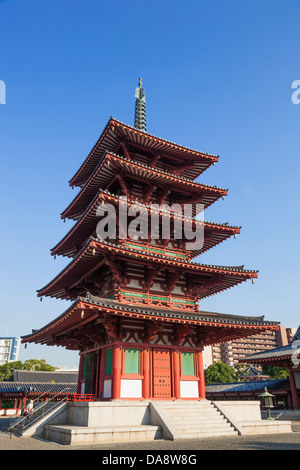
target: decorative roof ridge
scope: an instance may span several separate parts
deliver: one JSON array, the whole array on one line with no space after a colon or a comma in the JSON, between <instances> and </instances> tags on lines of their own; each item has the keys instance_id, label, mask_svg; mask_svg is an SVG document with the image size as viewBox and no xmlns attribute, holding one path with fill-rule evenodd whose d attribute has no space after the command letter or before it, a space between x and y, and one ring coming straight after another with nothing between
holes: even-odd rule
<instances>
[{"instance_id":1,"label":"decorative roof ridge","mask_svg":"<svg viewBox=\"0 0 300 470\"><path fill-rule=\"evenodd\" d=\"M85 210L76 221L75 226L84 217L95 202L99 198L100 194L105 194L114 198L121 200L123 196L112 193L107 189L100 188L94 197ZM227 222L222 223L205 220L198 220L193 217L186 215L184 218L188 220L193 220L196 222L228 228L235 229L241 229L243 226L238 226L232 225ZM135 204L142 205L150 209L153 203L146 203L142 200L132 199L126 198L130 204ZM160 207L159 212L169 213L164 207ZM56 244L55 246L51 251L57 246ZM174 214L175 218L177 216ZM74 228L72 227L70 231Z\"/></svg>"},{"instance_id":2,"label":"decorative roof ridge","mask_svg":"<svg viewBox=\"0 0 300 470\"><path fill-rule=\"evenodd\" d=\"M54 251L58 248L60 244L67 240L81 223L88 214L91 209L97 202L101 195L106 195L110 197L114 198L118 200L122 200L122 196L113 194L109 190L100 188L92 200L89 204L86 209L75 222L74 224L60 241L55 244L50 250L51 255L55 255ZM172 214L162 207L158 209L158 211L175 218L182 218L182 220L195 222L197 224L203 225L212 228L224 228L229 230L239 230L242 228L241 226L229 225L228 222L222 223L213 222L205 220L198 220L194 217L190 217L189 215L181 216L176 214ZM134 205L141 205L151 211L151 207L152 203L146 203L142 201L130 199L127 198L127 204Z\"/></svg>"},{"instance_id":3,"label":"decorative roof ridge","mask_svg":"<svg viewBox=\"0 0 300 470\"><path fill-rule=\"evenodd\" d=\"M196 220L195 217L191 217L187 215L186 217L185 215L185 219L191 220L195 220L195 222L205 223L206 224L220 226L227 228L231 228L240 229L242 228L242 226L238 226L232 225L227 222L222 223L207 221L209 220ZM106 188L105 190L100 188L95 198L94 199L102 192L107 194L110 196L120 199L122 198L122 195L116 195L110 192ZM153 205L153 203L146 203L141 200L134 200L130 199L129 202L133 204L141 204L147 207ZM159 211L164 212L169 212L166 210L162 207L160 207ZM163 203L162 206L164 205Z\"/></svg>"},{"instance_id":4,"label":"decorative roof ridge","mask_svg":"<svg viewBox=\"0 0 300 470\"><path fill-rule=\"evenodd\" d=\"M245 356L246 357L240 360L254 359L264 356L273 355L274 353L287 352L291 352L295 349L292 347L292 343L289 343L289 344L282 346L270 349L266 349L262 351L256 352L256 353Z\"/></svg>"},{"instance_id":5,"label":"decorative roof ridge","mask_svg":"<svg viewBox=\"0 0 300 470\"><path fill-rule=\"evenodd\" d=\"M289 383L289 378L282 379L278 379L270 378L271 379L258 380L260 381L255 380L251 381L252 380L241 381L231 382L227 382L209 383L205 384L206 387L210 387L212 388L215 386L224 386L228 387L236 385L248 385L253 383L259 387L261 386L261 389L264 389L266 383L275 383L273 382L280 383Z\"/></svg>"},{"instance_id":6,"label":"decorative roof ridge","mask_svg":"<svg viewBox=\"0 0 300 470\"><path fill-rule=\"evenodd\" d=\"M244 270L244 265L238 266L224 266L212 265L200 263L189 261L188 264L199 266L206 268L218 269L225 270L229 270L234 272L249 273L258 273L258 270ZM124 246L121 247L111 242L109 242L103 239L99 239L95 237L90 237L89 241L94 241L97 243L102 243L108 246L114 247L118 249L123 249L127 251L140 253L141 254L145 254L144 250L141 250ZM149 256L155 258L160 258L165 259L165 256L155 253L147 253L147 257ZM168 256L168 260L170 260L181 263L181 261L174 257Z\"/></svg>"},{"instance_id":7,"label":"decorative roof ridge","mask_svg":"<svg viewBox=\"0 0 300 470\"><path fill-rule=\"evenodd\" d=\"M187 315L188 317L195 316L196 318L200 317L207 321L213 321L219 318L224 323L231 323L235 318L240 323L244 324L250 321L254 324L262 324L278 325L280 322L269 321L265 321L263 316L256 317L242 316L237 315L233 314L227 314L205 311L192 311L188 312L181 309L172 308L168 307L158 307L154 306L152 307L140 305L129 305L122 303L115 299L100 298L87 293L86 297L79 296L78 299L83 302L91 303L96 305L103 304L104 306L113 305L117 305L121 310L132 311L136 311L140 313L144 310L150 310L165 313L163 312L175 311L179 314L183 316Z\"/></svg>"},{"instance_id":8,"label":"decorative roof ridge","mask_svg":"<svg viewBox=\"0 0 300 470\"><path fill-rule=\"evenodd\" d=\"M143 131L139 130L134 127L127 124L110 116L102 132L94 145L87 156L84 161L69 181L69 184L72 185L74 181L88 162L90 158L96 150L98 145L111 125L113 126L114 123L127 127L129 130L135 133L139 133L151 139L156 139L167 145L181 149L184 151L192 152L205 158L210 158L219 159L220 157L219 155L209 154L209 153L187 147L162 138L149 133L148 131Z\"/></svg>"},{"instance_id":9,"label":"decorative roof ridge","mask_svg":"<svg viewBox=\"0 0 300 470\"><path fill-rule=\"evenodd\" d=\"M105 151L95 168L78 193L75 197L64 210L60 214L62 218L64 213L70 208L85 190L88 186L90 182L95 176L97 174L98 170L103 163L106 155L111 155L109 156L115 157L132 165L138 165L143 168L149 171L158 173L158 172L166 176L169 176L178 181L186 182L209 190L222 191L228 193L229 189L217 187L215 184L214 186L201 183L195 181L187 178L172 174L161 169L152 168L147 165L140 162L135 162L123 156L118 155L113 152L109 151Z\"/></svg>"},{"instance_id":10,"label":"decorative roof ridge","mask_svg":"<svg viewBox=\"0 0 300 470\"><path fill-rule=\"evenodd\" d=\"M141 131L138 129L115 118L111 117L111 120L128 128L135 132L140 132L144 135L157 139L169 145L179 147L186 150L200 154L205 157L212 157L219 158L219 155L211 154L207 152L203 152L199 150L193 149L189 147L179 144L154 135L149 133L148 131Z\"/></svg>"},{"instance_id":11,"label":"decorative roof ridge","mask_svg":"<svg viewBox=\"0 0 300 470\"><path fill-rule=\"evenodd\" d=\"M118 250L122 249L124 251L136 253L143 255L145 255L144 250L134 249L127 246L120 246L102 239L91 236L86 242L81 249L71 261L49 282L42 288L37 290L38 296L42 296L41 292L61 277L65 273L74 265L78 262L81 256L88 247L93 242L101 244L112 247ZM192 266L197 266L201 267L205 269L214 269L239 273L242 274L256 274L260 271L256 270L244 270L244 265L238 266L223 266L211 265L189 261L185 264ZM147 252L146 256L155 259L161 259L166 260L165 256L161 255L157 253L153 253ZM176 257L168 256L167 260L168 262L172 261L178 264L184 263Z\"/></svg>"},{"instance_id":12,"label":"decorative roof ridge","mask_svg":"<svg viewBox=\"0 0 300 470\"><path fill-rule=\"evenodd\" d=\"M102 161L106 155L109 155L118 158L131 164L140 166L148 170L156 172L159 172L167 176L180 180L194 183L208 188L220 190L224 191L228 191L229 189L217 187L215 184L214 186L196 182L193 180L189 178L177 175L175 175L160 168L155 167L151 167L148 165L144 163L138 161L134 161L129 159L124 156L119 155L114 153L114 152L106 150L101 160Z\"/></svg>"},{"instance_id":13,"label":"decorative roof ridge","mask_svg":"<svg viewBox=\"0 0 300 470\"><path fill-rule=\"evenodd\" d=\"M122 199L123 195L117 195L113 193L111 193L108 189L104 189L100 188L93 200L89 205L88 208L90 207L95 200L100 194L100 193L104 193L108 195L118 199ZM221 223L213 222L205 220L198 221L207 224L220 226L228 228L235 228L240 229L243 227L241 226L237 226L231 225L230 226L228 222ZM135 199L135 200L127 198L131 204L140 204L146 207L153 205L153 203L145 203L144 201ZM184 219L194 220L195 218L187 215ZM159 211L164 212L169 212L166 210L162 207L160 207ZM86 211L82 214L83 215ZM163 203L162 206L164 205ZM81 215L80 218L82 217Z\"/></svg>"},{"instance_id":14,"label":"decorative roof ridge","mask_svg":"<svg viewBox=\"0 0 300 470\"><path fill-rule=\"evenodd\" d=\"M229 319L226 314L221 314L203 311L190 311L190 312L179 309L167 307L152 307L141 305L130 305L119 302L115 299L101 298L93 296L89 293L85 297L79 296L62 314L44 326L30 334L21 337L22 343L27 342L28 338L31 338L50 328L55 326L59 322L67 315L71 315L72 310L77 309L75 308L82 310L84 304L99 306L106 308L111 308L115 307L121 311L126 311L131 312L142 313L146 311L163 315L168 318L170 318L173 311L181 320L202 321L210 323L217 323L218 317L219 315L219 322L230 325L235 323L243 325L251 323L254 326L277 326L280 322L266 321L260 317L247 317L231 314Z\"/></svg>"}]
</instances>

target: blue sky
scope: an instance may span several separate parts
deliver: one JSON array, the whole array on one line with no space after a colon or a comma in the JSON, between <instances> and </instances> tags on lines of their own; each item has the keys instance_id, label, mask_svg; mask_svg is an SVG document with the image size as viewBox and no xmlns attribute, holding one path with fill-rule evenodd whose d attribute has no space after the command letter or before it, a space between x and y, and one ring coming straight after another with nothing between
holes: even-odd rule
<instances>
[{"instance_id":1,"label":"blue sky","mask_svg":"<svg viewBox=\"0 0 300 470\"><path fill-rule=\"evenodd\" d=\"M300 79L300 5L298 0L221 0L201 1L154 0L147 2L132 0L108 2L100 0L73 1L67 0L0 0L0 79L6 83L6 104L0 106L1 192L1 336L22 336L46 324L62 313L70 305L66 301L44 298L41 304L35 291L44 286L67 264L68 260L50 257L50 250L72 226L72 221L63 223L59 216L78 191L67 184L100 135L110 116L133 126L134 92L141 75L146 92L147 129L150 133L183 145L220 156L219 163L205 172L199 181L229 189L227 199L219 201L206 211L205 220L242 225L241 235L220 245L196 261L222 265L245 265L245 269L259 269L259 277L255 284L248 282L203 301L201 309L245 315L265 315L266 320L279 321L287 327L297 327L299 323L299 240L300 106L292 103L292 81ZM53 365L78 366L78 354L60 348L29 345L27 349L21 346L20 359L43 358Z\"/></svg>"}]
</instances>

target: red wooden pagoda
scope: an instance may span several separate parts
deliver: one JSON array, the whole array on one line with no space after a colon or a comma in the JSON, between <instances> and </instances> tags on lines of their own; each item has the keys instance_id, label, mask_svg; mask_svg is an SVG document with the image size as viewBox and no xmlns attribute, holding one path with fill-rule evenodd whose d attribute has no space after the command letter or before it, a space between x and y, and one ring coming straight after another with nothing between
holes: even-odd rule
<instances>
[{"instance_id":1,"label":"red wooden pagoda","mask_svg":"<svg viewBox=\"0 0 300 470\"><path fill-rule=\"evenodd\" d=\"M62 212L61 217L75 220L74 226L52 250L52 255L62 255L70 258L69 264L48 284L38 292L38 297L47 296L74 301L64 313L49 324L22 338L22 343L29 342L60 346L80 352L78 392L95 394L96 399L148 399L205 398L205 387L202 352L205 346L227 341L278 327L277 322L266 322L263 317L247 317L206 312L199 310L200 300L258 276L256 271L246 270L241 266L230 267L202 264L192 260L230 237L240 233L240 227L203 221L204 243L198 250L186 250L186 239L176 239L172 229L169 238L129 238L125 227L118 225L114 239L99 239L96 228L99 218L97 210L103 203L115 207L117 216L121 206L128 210L132 205L142 204L148 215L157 211L158 223L155 229L160 230L167 218L172 228L177 215L153 208L153 204L159 205L176 203L191 205L192 227L197 225L195 205L200 202L205 209L228 193L225 189L199 183L194 180L218 160L217 156L190 149L151 135L145 131L145 119L139 120L137 114L134 128L110 118L101 136L69 184L79 188L79 192L69 206ZM141 98L138 91L137 102Z\"/></svg>"}]
</instances>

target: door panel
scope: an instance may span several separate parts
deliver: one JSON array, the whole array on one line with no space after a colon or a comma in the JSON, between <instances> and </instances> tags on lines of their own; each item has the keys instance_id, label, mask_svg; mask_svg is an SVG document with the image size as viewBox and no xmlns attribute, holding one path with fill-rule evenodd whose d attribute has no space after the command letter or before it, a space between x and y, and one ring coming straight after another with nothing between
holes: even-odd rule
<instances>
[{"instance_id":1,"label":"door panel","mask_svg":"<svg viewBox=\"0 0 300 470\"><path fill-rule=\"evenodd\" d=\"M153 397L158 398L166 399L172 397L171 372L171 360L170 351L167 349L153 349Z\"/></svg>"}]
</instances>

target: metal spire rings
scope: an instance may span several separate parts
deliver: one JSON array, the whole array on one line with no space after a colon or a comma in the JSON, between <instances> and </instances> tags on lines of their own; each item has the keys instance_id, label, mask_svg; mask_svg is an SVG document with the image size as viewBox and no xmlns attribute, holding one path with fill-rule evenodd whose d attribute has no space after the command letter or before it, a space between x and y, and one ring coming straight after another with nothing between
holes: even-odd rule
<instances>
[{"instance_id":1,"label":"metal spire rings","mask_svg":"<svg viewBox=\"0 0 300 470\"><path fill-rule=\"evenodd\" d=\"M145 91L143 87L142 86L142 78L139 78L139 86L136 88L135 93L136 100L135 102L135 106L134 127L142 131L146 131L146 106Z\"/></svg>"}]
</instances>

